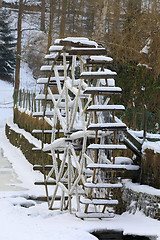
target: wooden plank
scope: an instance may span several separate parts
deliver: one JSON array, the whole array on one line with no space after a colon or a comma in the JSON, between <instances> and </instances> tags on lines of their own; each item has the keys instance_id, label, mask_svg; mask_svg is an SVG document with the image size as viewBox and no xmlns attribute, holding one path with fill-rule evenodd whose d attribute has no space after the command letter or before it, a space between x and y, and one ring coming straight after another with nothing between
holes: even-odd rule
<instances>
[{"instance_id":1,"label":"wooden plank","mask_svg":"<svg viewBox=\"0 0 160 240\"><path fill-rule=\"evenodd\" d=\"M91 72L82 72L80 76L80 78L85 79L102 79L115 78L117 77L117 73L107 69L105 71Z\"/></svg>"},{"instance_id":2,"label":"wooden plank","mask_svg":"<svg viewBox=\"0 0 160 240\"><path fill-rule=\"evenodd\" d=\"M37 84L47 84L48 82L48 78L38 78L37 80ZM50 81L56 81L56 77L52 77L51 76Z\"/></svg>"},{"instance_id":3,"label":"wooden plank","mask_svg":"<svg viewBox=\"0 0 160 240\"><path fill-rule=\"evenodd\" d=\"M34 134L42 134L42 130L40 129L35 129L31 132ZM44 134L52 134L53 131L51 130L44 130L44 132L43 130ZM56 130L55 133L64 133L64 132L61 128L60 130Z\"/></svg>"},{"instance_id":4,"label":"wooden plank","mask_svg":"<svg viewBox=\"0 0 160 240\"><path fill-rule=\"evenodd\" d=\"M85 182L84 187L89 188L121 188L122 186L122 184L120 183L95 183L97 184L93 183L86 183Z\"/></svg>"},{"instance_id":5,"label":"wooden plank","mask_svg":"<svg viewBox=\"0 0 160 240\"><path fill-rule=\"evenodd\" d=\"M80 203L85 204L101 205L117 205L118 204L118 200L114 200L100 199L86 199L82 198L84 199L80 199Z\"/></svg>"},{"instance_id":6,"label":"wooden plank","mask_svg":"<svg viewBox=\"0 0 160 240\"><path fill-rule=\"evenodd\" d=\"M38 78L37 80L37 84L47 84L48 82L48 78ZM56 83L56 77L51 77L49 83L49 84L53 84ZM59 79L61 84L64 83L64 76L60 76ZM67 77L67 80L71 78Z\"/></svg>"},{"instance_id":7,"label":"wooden plank","mask_svg":"<svg viewBox=\"0 0 160 240\"><path fill-rule=\"evenodd\" d=\"M42 171L43 170L43 166L41 165L34 165L33 168L33 170L38 171L36 170ZM53 165L46 165L44 166L45 170L51 170L53 167Z\"/></svg>"},{"instance_id":8,"label":"wooden plank","mask_svg":"<svg viewBox=\"0 0 160 240\"><path fill-rule=\"evenodd\" d=\"M89 38L83 37L65 37L67 38L57 39L54 41L55 46L56 45L64 45L66 49L66 47L71 47L72 45L75 46L82 47L80 46L87 47L85 46L90 47L96 47L99 45L94 41L87 39Z\"/></svg>"},{"instance_id":9,"label":"wooden plank","mask_svg":"<svg viewBox=\"0 0 160 240\"><path fill-rule=\"evenodd\" d=\"M45 56L45 60L54 61L56 59L56 55L54 54L49 54ZM71 62L72 60L72 56L70 55L68 56L66 56L66 60L67 62ZM63 57L61 54L56 61L59 61L57 62L62 61L63 61Z\"/></svg>"},{"instance_id":10,"label":"wooden plank","mask_svg":"<svg viewBox=\"0 0 160 240\"><path fill-rule=\"evenodd\" d=\"M47 197L45 196L40 196L38 197L37 197L33 200L40 201L47 201ZM61 200L61 196L60 195L56 195L55 199L56 201L60 201ZM67 200L68 198L68 196L65 196L64 199ZM49 196L49 200L53 199L52 198L52 196Z\"/></svg>"},{"instance_id":11,"label":"wooden plank","mask_svg":"<svg viewBox=\"0 0 160 240\"><path fill-rule=\"evenodd\" d=\"M43 65L42 67L41 65L40 71L45 72L50 72L51 70L51 68L54 73L54 68L55 68L60 72L64 72L64 66L62 65L56 65L53 69L52 66L53 65ZM68 63L66 67L68 68L69 64Z\"/></svg>"},{"instance_id":12,"label":"wooden plank","mask_svg":"<svg viewBox=\"0 0 160 240\"><path fill-rule=\"evenodd\" d=\"M35 112L31 115L34 117L43 117L43 112ZM54 115L54 111L48 111L50 112L45 112L44 116L49 117L53 117Z\"/></svg>"},{"instance_id":13,"label":"wooden plank","mask_svg":"<svg viewBox=\"0 0 160 240\"><path fill-rule=\"evenodd\" d=\"M50 180L45 182L47 183L45 184L50 185L56 185L56 180ZM38 185L45 185L44 181L37 181L33 184ZM61 179L60 183L61 181L63 184L68 183L67 179Z\"/></svg>"},{"instance_id":14,"label":"wooden plank","mask_svg":"<svg viewBox=\"0 0 160 240\"><path fill-rule=\"evenodd\" d=\"M42 67L41 65L40 71L51 71L52 67L52 65L43 65ZM62 71L64 71L64 67L62 66L57 66L57 70ZM54 67L53 70L54 72Z\"/></svg>"},{"instance_id":15,"label":"wooden plank","mask_svg":"<svg viewBox=\"0 0 160 240\"><path fill-rule=\"evenodd\" d=\"M88 147L88 149L92 149L93 150L97 149L102 150L127 150L127 147L125 145L119 144L90 144Z\"/></svg>"},{"instance_id":16,"label":"wooden plank","mask_svg":"<svg viewBox=\"0 0 160 240\"><path fill-rule=\"evenodd\" d=\"M50 80L49 85L46 81L42 82L43 81L36 83L38 84L48 84L48 86L57 86L57 82L55 81L51 81ZM64 80L61 80L60 83L61 86L63 86L64 82Z\"/></svg>"},{"instance_id":17,"label":"wooden plank","mask_svg":"<svg viewBox=\"0 0 160 240\"><path fill-rule=\"evenodd\" d=\"M93 66L97 66L98 64L99 67L106 64L108 62L101 60L103 61L95 61L88 59L87 59L86 63L87 62L85 66L88 66L86 67L91 66L92 67Z\"/></svg>"},{"instance_id":18,"label":"wooden plank","mask_svg":"<svg viewBox=\"0 0 160 240\"><path fill-rule=\"evenodd\" d=\"M87 110L88 111L124 111L125 109L126 108L122 105L92 105L88 107Z\"/></svg>"},{"instance_id":19,"label":"wooden plank","mask_svg":"<svg viewBox=\"0 0 160 240\"><path fill-rule=\"evenodd\" d=\"M99 72L95 72L95 74L93 71L93 73L89 75L90 74L81 74L80 78L85 79L85 80L88 79L88 80L95 79L93 80L100 79L105 79L114 78L114 79L118 76L114 74L106 74L108 73L100 74Z\"/></svg>"},{"instance_id":20,"label":"wooden plank","mask_svg":"<svg viewBox=\"0 0 160 240\"><path fill-rule=\"evenodd\" d=\"M123 170L130 170L132 171L139 170L139 166L137 165L126 165L110 164L101 164L91 163L87 165L87 168L94 169L110 170L118 170L116 171Z\"/></svg>"},{"instance_id":21,"label":"wooden plank","mask_svg":"<svg viewBox=\"0 0 160 240\"><path fill-rule=\"evenodd\" d=\"M70 40L70 41L66 39L61 39L59 43L59 44L64 46L67 47L80 47L87 48L85 47L90 48L95 48L96 47L94 42L92 40L93 44L92 45L91 40L90 42L89 40L90 44L84 43L80 41L74 42Z\"/></svg>"},{"instance_id":22,"label":"wooden plank","mask_svg":"<svg viewBox=\"0 0 160 240\"><path fill-rule=\"evenodd\" d=\"M86 213L78 212L74 215L76 215L76 217L84 219L82 218L113 218L115 215L112 213Z\"/></svg>"},{"instance_id":23,"label":"wooden plank","mask_svg":"<svg viewBox=\"0 0 160 240\"><path fill-rule=\"evenodd\" d=\"M42 130L36 129L35 128L32 132L32 134L42 134ZM52 134L53 131L51 130L44 130L43 133L46 134Z\"/></svg>"},{"instance_id":24,"label":"wooden plank","mask_svg":"<svg viewBox=\"0 0 160 240\"><path fill-rule=\"evenodd\" d=\"M37 147L33 148L32 147L32 151L38 152L42 152L43 150L40 148L35 148ZM64 149L57 149L59 150L55 149L55 152L62 153L64 153ZM45 153L47 154L51 154L51 150L46 150Z\"/></svg>"},{"instance_id":25,"label":"wooden plank","mask_svg":"<svg viewBox=\"0 0 160 240\"><path fill-rule=\"evenodd\" d=\"M51 47L50 45L49 51L52 52L56 52L54 53L61 52L63 50L64 46L62 46L52 45Z\"/></svg>"},{"instance_id":26,"label":"wooden plank","mask_svg":"<svg viewBox=\"0 0 160 240\"><path fill-rule=\"evenodd\" d=\"M50 181L52 180L48 181L47 180L46 185L55 185L56 183L56 181L54 180ZM37 181L33 184L38 185L45 185L44 181Z\"/></svg>"},{"instance_id":27,"label":"wooden plank","mask_svg":"<svg viewBox=\"0 0 160 240\"><path fill-rule=\"evenodd\" d=\"M119 87L87 87L83 93L86 94L102 95L109 95L116 94L120 94L122 93L122 89Z\"/></svg>"},{"instance_id":28,"label":"wooden plank","mask_svg":"<svg viewBox=\"0 0 160 240\"><path fill-rule=\"evenodd\" d=\"M110 57L102 56L90 56L90 58L86 60L88 66L89 65L106 65L104 64L109 63L113 61L114 60Z\"/></svg>"},{"instance_id":29,"label":"wooden plank","mask_svg":"<svg viewBox=\"0 0 160 240\"><path fill-rule=\"evenodd\" d=\"M120 131L125 131L127 128L125 124L123 123L99 123L95 124L91 124L88 126L88 130L104 130L115 131L113 130Z\"/></svg>"},{"instance_id":30,"label":"wooden plank","mask_svg":"<svg viewBox=\"0 0 160 240\"><path fill-rule=\"evenodd\" d=\"M37 80L37 84L48 84L48 78L40 78L38 79ZM50 82L49 80L49 85L57 85L56 78L57 77L51 77ZM65 80L64 79L64 76L59 76L60 84L63 85ZM74 80L74 86L78 86L80 81L79 78L78 80ZM72 81L70 77L66 77L68 78L66 80L71 81Z\"/></svg>"},{"instance_id":31,"label":"wooden plank","mask_svg":"<svg viewBox=\"0 0 160 240\"><path fill-rule=\"evenodd\" d=\"M106 55L107 52L105 48L72 48L66 52L70 53L68 54L71 55L87 55L85 56L92 55Z\"/></svg>"}]
</instances>

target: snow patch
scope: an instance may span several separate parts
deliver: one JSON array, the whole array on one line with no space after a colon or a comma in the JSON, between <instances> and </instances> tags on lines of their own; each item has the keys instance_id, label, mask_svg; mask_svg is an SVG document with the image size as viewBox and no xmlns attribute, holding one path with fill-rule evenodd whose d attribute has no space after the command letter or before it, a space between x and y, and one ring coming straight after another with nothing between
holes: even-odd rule
<instances>
[{"instance_id":1,"label":"snow patch","mask_svg":"<svg viewBox=\"0 0 160 240\"><path fill-rule=\"evenodd\" d=\"M137 183L133 183L129 181L125 183L125 187L126 187L134 191L148 194L156 196L160 196L160 189L157 189L147 185L141 185Z\"/></svg>"},{"instance_id":2,"label":"snow patch","mask_svg":"<svg viewBox=\"0 0 160 240\"><path fill-rule=\"evenodd\" d=\"M146 140L142 146L142 152L144 153L146 149L150 149L154 151L154 153L160 153L160 141L155 142L151 142Z\"/></svg>"}]
</instances>

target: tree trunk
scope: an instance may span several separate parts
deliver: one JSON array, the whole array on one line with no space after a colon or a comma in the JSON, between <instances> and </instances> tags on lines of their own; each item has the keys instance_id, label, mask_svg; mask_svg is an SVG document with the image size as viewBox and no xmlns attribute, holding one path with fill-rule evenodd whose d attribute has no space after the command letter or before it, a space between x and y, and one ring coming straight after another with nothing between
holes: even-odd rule
<instances>
[{"instance_id":1,"label":"tree trunk","mask_svg":"<svg viewBox=\"0 0 160 240\"><path fill-rule=\"evenodd\" d=\"M114 0L113 13L114 13L113 22L113 33L116 34L116 35L119 39L120 25L120 1L118 0Z\"/></svg>"},{"instance_id":2,"label":"tree trunk","mask_svg":"<svg viewBox=\"0 0 160 240\"><path fill-rule=\"evenodd\" d=\"M45 31L45 0L42 0L41 5L41 31Z\"/></svg>"},{"instance_id":3,"label":"tree trunk","mask_svg":"<svg viewBox=\"0 0 160 240\"><path fill-rule=\"evenodd\" d=\"M63 0L62 3L62 10L61 15L60 30L60 38L64 37L65 33L65 26L66 18L66 14L67 0Z\"/></svg>"},{"instance_id":4,"label":"tree trunk","mask_svg":"<svg viewBox=\"0 0 160 240\"><path fill-rule=\"evenodd\" d=\"M2 0L0 0L0 8L2 8Z\"/></svg>"},{"instance_id":5,"label":"tree trunk","mask_svg":"<svg viewBox=\"0 0 160 240\"><path fill-rule=\"evenodd\" d=\"M61 3L62 5L61 0L59 0L58 3L58 24L60 22L61 8ZM64 0L62 0L62 1L63 1Z\"/></svg>"},{"instance_id":6,"label":"tree trunk","mask_svg":"<svg viewBox=\"0 0 160 240\"><path fill-rule=\"evenodd\" d=\"M14 88L15 90L19 90L20 78L20 69L21 53L21 34L22 36L21 28L22 22L23 6L23 0L19 0L19 6L18 19L17 34L17 46L16 59L16 63L15 78L15 84Z\"/></svg>"},{"instance_id":7,"label":"tree trunk","mask_svg":"<svg viewBox=\"0 0 160 240\"><path fill-rule=\"evenodd\" d=\"M50 0L50 18L49 25L48 40L47 53L49 53L49 48L51 45L52 40L53 28L53 20L54 10L53 12L54 4L55 4L54 0Z\"/></svg>"},{"instance_id":8,"label":"tree trunk","mask_svg":"<svg viewBox=\"0 0 160 240\"><path fill-rule=\"evenodd\" d=\"M106 25L107 17L108 1L109 0L102 0L104 1L98 0L96 1L95 2L95 15L94 22L93 37L96 41L100 41L103 40L103 39L105 35Z\"/></svg>"}]
</instances>

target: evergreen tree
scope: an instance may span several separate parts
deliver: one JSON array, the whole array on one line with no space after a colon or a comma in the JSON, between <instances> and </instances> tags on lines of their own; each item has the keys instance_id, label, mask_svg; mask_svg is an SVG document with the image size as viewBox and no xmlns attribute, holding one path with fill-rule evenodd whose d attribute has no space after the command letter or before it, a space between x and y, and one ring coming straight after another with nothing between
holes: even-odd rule
<instances>
[{"instance_id":1,"label":"evergreen tree","mask_svg":"<svg viewBox=\"0 0 160 240\"><path fill-rule=\"evenodd\" d=\"M0 78L4 80L11 81L14 72L15 62L15 57L14 53L15 45L15 39L13 35L13 32L14 30L10 28L10 24L9 15L7 11L8 10L0 10L1 11L0 16Z\"/></svg>"}]
</instances>

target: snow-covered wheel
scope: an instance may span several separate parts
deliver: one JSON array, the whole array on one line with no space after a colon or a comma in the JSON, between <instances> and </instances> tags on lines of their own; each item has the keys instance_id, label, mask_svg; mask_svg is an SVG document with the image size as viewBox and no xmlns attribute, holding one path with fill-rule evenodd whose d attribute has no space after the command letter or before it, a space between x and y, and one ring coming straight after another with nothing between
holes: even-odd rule
<instances>
[{"instance_id":1,"label":"snow-covered wheel","mask_svg":"<svg viewBox=\"0 0 160 240\"><path fill-rule=\"evenodd\" d=\"M44 84L44 94L40 94L36 98L40 100L44 100L42 117L44 121L47 121L52 128L51 144L44 144L44 138L45 130L42 125L42 152L50 152L53 160L53 164L50 168L49 174L45 175L45 159L43 164L44 180L49 207L52 210L59 189L61 189L61 203L60 208L61 210L69 206L69 211L72 211L71 200L73 196L76 196L77 204L77 217L82 218L88 216L95 217L97 213L97 217L113 217L113 214L106 212L107 206L117 205L118 201L111 198L111 189L116 188L120 188L122 184L114 180L115 170L124 170L124 166L115 165L115 155L114 151L121 149L126 149L126 146L117 144L116 132L126 130L126 125L120 122L116 122L114 111L124 110L123 105L109 105L110 97L114 94L120 94L122 90L118 87L115 87L115 81L116 73L105 68L106 64L113 59L105 56L106 52L105 48L100 47L97 43L86 38L68 38L55 40L55 45L50 47L50 54L45 57L49 64L41 67L42 72L47 73L47 77L38 79L37 84ZM51 201L49 201L47 184L55 184ZM112 123L105 122L104 112L108 112L109 117L111 113ZM95 213L88 213L88 209L89 205L94 205ZM85 205L84 214L80 213L80 203ZM110 141L111 132L113 136L112 144L106 144L106 140ZM109 151L113 152L112 158L108 159L107 154L105 154ZM51 101L52 105L48 109L47 101ZM110 176L107 180L107 174L103 171L108 171ZM100 213L97 212L97 205L99 205ZM66 198L69 204L64 204Z\"/></svg>"}]
</instances>

